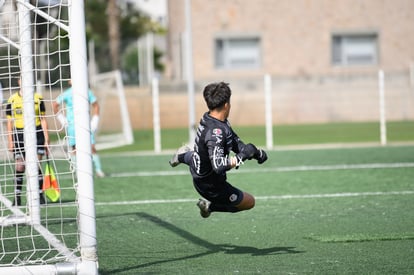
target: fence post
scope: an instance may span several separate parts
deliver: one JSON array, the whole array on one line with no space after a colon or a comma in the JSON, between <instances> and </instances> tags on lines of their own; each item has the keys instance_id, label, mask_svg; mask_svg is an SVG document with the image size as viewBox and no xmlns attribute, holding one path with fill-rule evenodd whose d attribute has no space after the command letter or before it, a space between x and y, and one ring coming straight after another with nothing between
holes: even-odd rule
<instances>
[{"instance_id":1,"label":"fence post","mask_svg":"<svg viewBox=\"0 0 414 275\"><path fill-rule=\"evenodd\" d=\"M157 154L161 152L161 144L160 121L159 100L159 85L157 77L153 77L152 82L152 94L153 112L154 142L154 150Z\"/></svg>"},{"instance_id":2,"label":"fence post","mask_svg":"<svg viewBox=\"0 0 414 275\"><path fill-rule=\"evenodd\" d=\"M264 77L264 81L265 103L265 113L266 135L266 148L268 149L272 149L273 147L273 132L272 111L272 91L271 76L267 73Z\"/></svg>"},{"instance_id":3,"label":"fence post","mask_svg":"<svg viewBox=\"0 0 414 275\"><path fill-rule=\"evenodd\" d=\"M385 103L384 82L384 74L383 70L379 70L378 74L379 88L379 103L380 123L380 137L381 145L386 145L387 143L386 126L385 107Z\"/></svg>"}]
</instances>

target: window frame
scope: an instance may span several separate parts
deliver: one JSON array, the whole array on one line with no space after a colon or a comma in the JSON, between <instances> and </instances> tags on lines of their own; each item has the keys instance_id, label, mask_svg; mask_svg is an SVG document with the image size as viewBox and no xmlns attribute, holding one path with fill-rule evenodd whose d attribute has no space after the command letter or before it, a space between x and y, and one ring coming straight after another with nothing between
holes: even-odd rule
<instances>
[{"instance_id":1,"label":"window frame","mask_svg":"<svg viewBox=\"0 0 414 275\"><path fill-rule=\"evenodd\" d=\"M253 70L261 68L262 64L262 40L260 36L256 34L248 34L238 35L232 34L230 35L217 35L213 40L214 68L218 70ZM237 51L243 54L237 57Z\"/></svg>"},{"instance_id":2,"label":"window frame","mask_svg":"<svg viewBox=\"0 0 414 275\"><path fill-rule=\"evenodd\" d=\"M367 31L365 32L334 32L331 36L331 64L334 66L341 66L345 67L356 66L374 66L379 64L379 34L375 31Z\"/></svg>"}]
</instances>

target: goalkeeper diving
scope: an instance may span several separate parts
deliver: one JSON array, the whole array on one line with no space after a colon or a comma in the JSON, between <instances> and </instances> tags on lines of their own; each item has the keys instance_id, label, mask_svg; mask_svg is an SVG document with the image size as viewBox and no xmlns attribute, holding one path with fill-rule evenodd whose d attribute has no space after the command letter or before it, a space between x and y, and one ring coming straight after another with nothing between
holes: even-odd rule
<instances>
[{"instance_id":1,"label":"goalkeeper diving","mask_svg":"<svg viewBox=\"0 0 414 275\"><path fill-rule=\"evenodd\" d=\"M268 158L266 152L250 143L245 144L232 129L228 120L231 107L230 100L231 94L231 90L228 84L223 82L211 83L204 88L203 94L208 110L201 119L199 124L195 141L194 150L187 145L180 147L169 162L173 168L181 163L187 164L193 179L193 184L197 192L203 197L197 204L200 210L200 215L204 218L209 217L212 212L237 212L252 209L255 204L255 199L252 195L237 188L231 185L227 180L226 172L234 168L238 168L247 160L255 159L260 164L264 163ZM234 152L235 156L230 156L230 152Z\"/></svg>"}]
</instances>

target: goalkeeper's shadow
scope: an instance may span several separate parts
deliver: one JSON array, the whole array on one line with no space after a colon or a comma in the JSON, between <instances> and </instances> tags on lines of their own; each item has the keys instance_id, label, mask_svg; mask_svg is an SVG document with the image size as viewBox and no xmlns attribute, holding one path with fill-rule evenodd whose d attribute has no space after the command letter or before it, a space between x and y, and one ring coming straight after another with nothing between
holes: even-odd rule
<instances>
[{"instance_id":1,"label":"goalkeeper's shadow","mask_svg":"<svg viewBox=\"0 0 414 275\"><path fill-rule=\"evenodd\" d=\"M265 248L263 249L254 247L246 246L240 246L229 244L214 244L198 237L191 233L180 228L157 217L143 212L140 212L136 215L166 229L194 244L205 248L209 250L214 253L219 252L224 252L228 254L250 254L253 256L269 255L274 254L297 253L302 253L302 251L298 251L293 247L281 247Z\"/></svg>"},{"instance_id":2,"label":"goalkeeper's shadow","mask_svg":"<svg viewBox=\"0 0 414 275\"><path fill-rule=\"evenodd\" d=\"M283 254L293 254L302 253L305 251L299 251L294 248L296 247L282 247L258 248L250 246L240 246L229 244L214 244L195 235L178 227L155 216L143 212L139 212L134 214L141 219L146 220L173 233L189 242L206 249L206 251L182 257L165 259L141 264L124 269L112 270L107 273L103 270L102 274L113 274L118 272L122 272L170 262L187 260L188 259L203 257L208 255L217 253L236 254L251 254L251 256L259 256Z\"/></svg>"}]
</instances>

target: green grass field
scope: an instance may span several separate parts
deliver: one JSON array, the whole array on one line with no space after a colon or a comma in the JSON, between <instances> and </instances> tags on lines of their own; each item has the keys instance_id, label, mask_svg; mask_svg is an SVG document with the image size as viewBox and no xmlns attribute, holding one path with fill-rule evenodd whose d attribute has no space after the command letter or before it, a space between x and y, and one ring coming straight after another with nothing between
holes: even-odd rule
<instances>
[{"instance_id":1,"label":"green grass field","mask_svg":"<svg viewBox=\"0 0 414 275\"><path fill-rule=\"evenodd\" d=\"M360 122L358 123L340 123L318 124L292 125L275 125L273 129L274 146L304 145L317 144L340 144L344 143L348 144L365 143L380 143L380 126L378 122ZM391 143L400 142L414 142L414 121L392 121L387 123L387 141ZM105 152L124 152L150 150L154 150L154 143L153 130L138 130L134 132L134 144L118 148L102 151ZM182 142L188 140L188 128L182 128L180 129L161 129L161 137L162 149L174 149L181 145ZM265 135L266 137L265 128L262 126L248 127L245 126L241 127L234 127L235 130L243 140L250 141L258 145L266 145Z\"/></svg>"},{"instance_id":2,"label":"green grass field","mask_svg":"<svg viewBox=\"0 0 414 275\"><path fill-rule=\"evenodd\" d=\"M102 154L103 165L110 176L95 181L99 268L100 274L366 274L414 274L414 146L389 146L333 149L301 150L278 150L269 152L269 159L263 166L251 161L236 171L230 171L228 178L230 182L256 197L256 206L252 210L235 214L213 213L209 219L200 218L196 204L199 197L193 188L190 176L183 165L172 169L168 164L169 155L156 155L108 153Z\"/></svg>"},{"instance_id":3,"label":"green grass field","mask_svg":"<svg viewBox=\"0 0 414 275\"><path fill-rule=\"evenodd\" d=\"M269 160L261 166L251 160L239 169L230 171L227 178L231 183L256 197L256 205L252 210L233 214L225 213L213 213L209 219L201 219L196 203L199 197L193 187L189 173L184 165L172 169L168 163L172 152L187 139L188 129L163 129L162 137L163 154L153 154L152 131L135 131L136 142L132 145L100 152L104 170L109 176L94 179L99 266L99 273L104 275L115 274L347 274L414 274L414 121L388 123L388 146L379 146L379 126L375 123L324 124L317 125L277 126L274 131L276 149L268 152ZM42 216L49 216L48 229L59 234L62 225L58 221L60 214L65 216L64 229L71 231L64 236L67 244L77 246L75 207L51 207L42 208ZM62 202L70 203L76 200L66 161L57 161L56 165L61 176ZM2 227L3 251L16 250L16 241L8 236L31 234L29 226ZM263 127L234 127L244 141L263 146L265 131ZM36 238L35 247L48 249L48 244ZM9 263L15 254L5 254L0 263ZM20 243L20 250L31 247L31 239ZM19 256L31 257L28 250Z\"/></svg>"}]
</instances>

